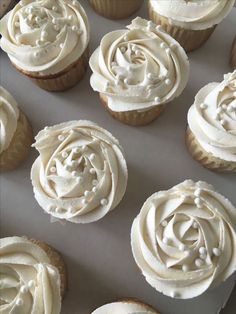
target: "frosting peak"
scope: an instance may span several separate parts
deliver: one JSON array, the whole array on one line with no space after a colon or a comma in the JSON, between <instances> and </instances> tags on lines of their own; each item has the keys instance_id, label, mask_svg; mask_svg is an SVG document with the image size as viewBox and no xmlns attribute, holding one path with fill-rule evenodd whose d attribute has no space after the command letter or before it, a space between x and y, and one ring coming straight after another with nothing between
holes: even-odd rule
<instances>
[{"instance_id":1,"label":"frosting peak","mask_svg":"<svg viewBox=\"0 0 236 314\"><path fill-rule=\"evenodd\" d=\"M79 120L68 122L44 129L36 137L36 142L34 145L40 154L33 165L31 175L35 196L38 202L45 211L55 217L77 223L86 223L98 220L104 216L111 210L116 207L123 197L126 189L127 179L127 168L122 149L118 141L107 131L92 122Z\"/></svg>"},{"instance_id":2,"label":"frosting peak","mask_svg":"<svg viewBox=\"0 0 236 314\"><path fill-rule=\"evenodd\" d=\"M127 29L114 31L105 35L101 41L100 45L90 58L90 66L93 72L90 82L93 89L107 96L109 108L113 111L119 112L137 110L143 110L166 103L170 101L181 94L186 85L188 80L189 64L187 56L182 47L170 36L163 31L160 27L149 21L137 17L133 20L131 25L127 26Z\"/></svg>"},{"instance_id":3,"label":"frosting peak","mask_svg":"<svg viewBox=\"0 0 236 314\"><path fill-rule=\"evenodd\" d=\"M236 209L227 199L215 191L212 186L204 182L195 182L188 180L166 191L161 191L152 195L144 204L140 213L134 221L131 234L132 249L135 260L149 284L167 296L184 299L195 297L203 293L209 288L215 287L228 278L235 271L236 259Z\"/></svg>"},{"instance_id":4,"label":"frosting peak","mask_svg":"<svg viewBox=\"0 0 236 314\"><path fill-rule=\"evenodd\" d=\"M0 239L0 266L1 270L0 279L0 312L3 314L15 313L20 314L36 314L40 313L47 314L59 314L61 308L60 285L60 276L58 270L50 264L50 260L46 254L41 248L25 238L19 237L10 237L6 238Z\"/></svg>"},{"instance_id":5,"label":"frosting peak","mask_svg":"<svg viewBox=\"0 0 236 314\"><path fill-rule=\"evenodd\" d=\"M19 116L19 110L16 102L14 98L1 86L0 87L0 154L8 148L17 128L17 123Z\"/></svg>"},{"instance_id":6,"label":"frosting peak","mask_svg":"<svg viewBox=\"0 0 236 314\"><path fill-rule=\"evenodd\" d=\"M2 48L9 56L12 62L22 69L31 72L40 72L44 74L52 74L57 73L63 70L78 59L82 55L88 44L89 40L89 28L88 19L85 12L77 0L35 0L24 0L15 6L13 10L6 15L0 22L0 32L2 36L0 43Z\"/></svg>"},{"instance_id":7,"label":"frosting peak","mask_svg":"<svg viewBox=\"0 0 236 314\"><path fill-rule=\"evenodd\" d=\"M163 1L155 0L149 0L152 7L157 13L170 19L177 25L184 28L196 30L204 29L209 28L221 22L227 15L234 6L235 0L184 0L167 0Z\"/></svg>"},{"instance_id":8,"label":"frosting peak","mask_svg":"<svg viewBox=\"0 0 236 314\"><path fill-rule=\"evenodd\" d=\"M188 122L190 129L204 150L216 157L231 162L236 162L236 69L235 71L224 76L224 80L220 83L212 83L207 85L200 90L196 96L194 104L191 107L188 113Z\"/></svg>"}]
</instances>

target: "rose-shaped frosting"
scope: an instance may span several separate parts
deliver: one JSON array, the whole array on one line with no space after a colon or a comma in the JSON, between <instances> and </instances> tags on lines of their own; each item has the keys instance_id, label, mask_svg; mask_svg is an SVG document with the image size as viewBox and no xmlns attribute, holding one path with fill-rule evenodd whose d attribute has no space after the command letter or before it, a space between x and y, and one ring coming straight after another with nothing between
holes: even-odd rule
<instances>
[{"instance_id":1,"label":"rose-shaped frosting","mask_svg":"<svg viewBox=\"0 0 236 314\"><path fill-rule=\"evenodd\" d=\"M89 39L89 30L88 19L85 12L77 0L21 0L0 22L0 33L2 36L0 43L1 47L9 56L12 62L22 69L31 72L39 72L43 74L54 74L63 70L78 59L83 53L88 45Z\"/></svg>"},{"instance_id":2,"label":"rose-shaped frosting","mask_svg":"<svg viewBox=\"0 0 236 314\"><path fill-rule=\"evenodd\" d=\"M189 127L193 134L204 150L216 157L226 161L236 162L236 69L234 72L224 76L224 80L220 83L212 83L207 85L200 90L196 96L194 104L191 107L188 113L188 121Z\"/></svg>"},{"instance_id":3,"label":"rose-shaped frosting","mask_svg":"<svg viewBox=\"0 0 236 314\"><path fill-rule=\"evenodd\" d=\"M140 213L134 221L131 234L132 249L135 260L149 284L159 291L168 296L184 299L195 297L205 292L208 288L216 286L227 279L235 270L236 262L236 208L224 197L215 191L211 185L200 181L196 183L190 179L168 190L155 193L144 203Z\"/></svg>"},{"instance_id":4,"label":"rose-shaped frosting","mask_svg":"<svg viewBox=\"0 0 236 314\"><path fill-rule=\"evenodd\" d=\"M79 120L64 123L42 130L36 137L36 142L34 145L40 154L33 165L31 175L36 199L43 209L48 213L55 217L77 223L86 223L98 220L104 216L111 210L115 208L121 200L125 192L127 183L127 168L122 149L117 140L107 131L92 122Z\"/></svg>"},{"instance_id":5,"label":"rose-shaped frosting","mask_svg":"<svg viewBox=\"0 0 236 314\"><path fill-rule=\"evenodd\" d=\"M50 264L50 260L46 254L41 248L25 238L19 237L11 237L0 239L0 312L3 314L15 313L20 314L37 314L41 313L46 314L59 314L61 308L60 285L60 276L58 270Z\"/></svg>"},{"instance_id":6,"label":"rose-shaped frosting","mask_svg":"<svg viewBox=\"0 0 236 314\"><path fill-rule=\"evenodd\" d=\"M148 306L144 304L138 302L120 301L121 302L116 302L108 304L105 305L95 310L92 314L157 314L157 312L153 310Z\"/></svg>"},{"instance_id":7,"label":"rose-shaped frosting","mask_svg":"<svg viewBox=\"0 0 236 314\"><path fill-rule=\"evenodd\" d=\"M90 62L90 66L93 72L90 80L92 88L108 97L108 105L111 110L118 112L136 110L144 110L170 101L181 93L186 85L188 80L189 63L186 54L180 45L171 37L150 21L145 20L137 17L127 29L114 31L104 36L99 47L95 51L91 57Z\"/></svg>"},{"instance_id":8,"label":"rose-shaped frosting","mask_svg":"<svg viewBox=\"0 0 236 314\"><path fill-rule=\"evenodd\" d=\"M17 123L19 116L19 110L16 102L14 98L1 86L0 87L0 154L8 148L17 128Z\"/></svg>"},{"instance_id":9,"label":"rose-shaped frosting","mask_svg":"<svg viewBox=\"0 0 236 314\"><path fill-rule=\"evenodd\" d=\"M149 0L150 2L151 8L159 14L168 18L175 24L181 27L194 30L206 29L218 24L225 18L234 6L235 0L183 0L167 0L163 1L157 0Z\"/></svg>"}]
</instances>

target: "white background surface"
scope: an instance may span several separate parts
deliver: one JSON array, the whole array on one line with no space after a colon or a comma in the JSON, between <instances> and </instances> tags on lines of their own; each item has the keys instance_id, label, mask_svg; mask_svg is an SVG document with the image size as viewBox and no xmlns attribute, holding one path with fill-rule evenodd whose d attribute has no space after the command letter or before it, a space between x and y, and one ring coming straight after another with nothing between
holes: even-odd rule
<instances>
[{"instance_id":1,"label":"white background surface","mask_svg":"<svg viewBox=\"0 0 236 314\"><path fill-rule=\"evenodd\" d=\"M20 168L10 173L0 174L0 228L1 236L25 235L48 242L63 254L69 273L69 290L63 304L63 314L88 314L99 305L124 297L136 297L155 306L162 314L210 314L215 312L228 290L229 283L196 299L184 301L173 300L160 294L148 285L138 270L131 253L130 244L130 230L132 222L146 198L156 191L169 188L187 178L206 181L212 184L236 205L236 174L217 174L203 168L191 158L185 147L184 140L187 110L193 102L194 96L201 87L209 82L222 80L224 74L230 71L228 64L230 47L236 30L236 8L232 13L221 23L205 46L189 55L191 70L189 83L183 94L171 104L160 118L148 126L137 128L126 126L114 120L103 109L96 94L92 91L89 85L90 70L85 77L75 88L67 92L54 94L41 90L13 69L6 55L1 52L0 59L0 83L13 94L23 110L28 116L33 126L35 134L46 126L73 119L88 119L96 122L113 133L120 141L125 150L129 171L129 181L126 195L120 205L111 213L97 223L85 225L51 223L49 218L38 205L34 199L30 180L30 168L38 153L33 148L27 162ZM131 19L120 21L109 21L95 14L85 0L80 0L90 18L92 31L90 44L91 52L97 47L103 34L127 25ZM236 304L234 299L227 307L225 314L235 313ZM137 15L147 17L147 11L145 5Z\"/></svg>"}]
</instances>

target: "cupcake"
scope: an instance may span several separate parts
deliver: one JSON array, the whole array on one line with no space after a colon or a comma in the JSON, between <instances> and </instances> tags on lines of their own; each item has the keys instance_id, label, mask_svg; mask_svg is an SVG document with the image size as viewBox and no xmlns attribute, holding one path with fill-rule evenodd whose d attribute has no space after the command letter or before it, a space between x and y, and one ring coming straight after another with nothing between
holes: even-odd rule
<instances>
[{"instance_id":1,"label":"cupcake","mask_svg":"<svg viewBox=\"0 0 236 314\"><path fill-rule=\"evenodd\" d=\"M149 21L138 17L125 29L114 31L105 35L102 39L100 45L91 56L90 61L90 66L93 72L90 81L92 88L99 93L102 103L112 116L123 123L136 126L141 125L145 125L157 118L164 109L166 104L181 94L187 83L189 72L189 62L185 52L179 44L170 36L163 31L160 27Z\"/></svg>"},{"instance_id":2,"label":"cupcake","mask_svg":"<svg viewBox=\"0 0 236 314\"><path fill-rule=\"evenodd\" d=\"M39 152L40 156L36 160L32 166L31 177L36 200L46 213L50 214L54 219L65 220L76 223L88 223L96 221L102 218L119 204L123 197L126 189L127 181L127 168L122 148L117 140L110 133L93 122L81 120L67 122L51 127L47 127L38 133L34 146Z\"/></svg>"},{"instance_id":3,"label":"cupcake","mask_svg":"<svg viewBox=\"0 0 236 314\"><path fill-rule=\"evenodd\" d=\"M131 15L140 8L143 2L143 0L89 0L91 5L96 12L101 15L107 18L114 19L120 19L129 17Z\"/></svg>"},{"instance_id":4,"label":"cupcake","mask_svg":"<svg viewBox=\"0 0 236 314\"><path fill-rule=\"evenodd\" d=\"M14 0L1 0L0 3L0 18L1 18L15 5L16 1Z\"/></svg>"},{"instance_id":5,"label":"cupcake","mask_svg":"<svg viewBox=\"0 0 236 314\"><path fill-rule=\"evenodd\" d=\"M116 314L158 314L158 312L152 307L138 300L134 299L124 299L126 300L122 300L104 305L100 307L91 313L92 314L109 314L107 313Z\"/></svg>"},{"instance_id":6,"label":"cupcake","mask_svg":"<svg viewBox=\"0 0 236 314\"><path fill-rule=\"evenodd\" d=\"M234 72L224 76L223 82L219 83L211 83L202 88L196 95L194 103L190 108L188 114L188 125L186 133L186 145L193 158L205 167L211 170L236 172L236 70Z\"/></svg>"},{"instance_id":7,"label":"cupcake","mask_svg":"<svg viewBox=\"0 0 236 314\"><path fill-rule=\"evenodd\" d=\"M230 64L233 70L236 69L236 36L235 36L232 46L231 51L231 55Z\"/></svg>"},{"instance_id":8,"label":"cupcake","mask_svg":"<svg viewBox=\"0 0 236 314\"><path fill-rule=\"evenodd\" d=\"M226 280L235 272L236 258L236 208L223 196L216 191L213 186L201 181L195 183L190 179L166 191L155 193L145 202L139 214L133 222L131 234L131 242L134 259L148 283L159 292L172 298L187 299L198 297L209 289L216 287Z\"/></svg>"},{"instance_id":9,"label":"cupcake","mask_svg":"<svg viewBox=\"0 0 236 314\"><path fill-rule=\"evenodd\" d=\"M44 89L50 91L64 91L74 86L85 74L88 62L89 25L86 13L77 0L53 0L49 1L39 0L29 0L18 3L0 22L0 33L2 36L0 43L1 48L7 53L13 65L18 71L31 79L35 84Z\"/></svg>"},{"instance_id":10,"label":"cupcake","mask_svg":"<svg viewBox=\"0 0 236 314\"><path fill-rule=\"evenodd\" d=\"M203 1L195 0L168 0L164 1L158 0L149 0L149 16L155 23L159 24L172 36L177 40L186 51L191 51L196 49L203 45L206 42L213 32L215 28L228 14L234 6L235 0L201 0Z\"/></svg>"},{"instance_id":11,"label":"cupcake","mask_svg":"<svg viewBox=\"0 0 236 314\"><path fill-rule=\"evenodd\" d=\"M4 88L0 86L0 149L0 172L5 171L12 170L18 167L27 157L29 153L33 138L32 129L30 124L27 119L25 115L20 109L17 104L15 100Z\"/></svg>"},{"instance_id":12,"label":"cupcake","mask_svg":"<svg viewBox=\"0 0 236 314\"><path fill-rule=\"evenodd\" d=\"M49 246L41 241L33 240L22 237L14 236L0 239L0 260L1 276L0 281L1 285L0 308L0 313L46 313L59 314L61 310L61 301L66 289L66 272L65 265L59 253Z\"/></svg>"}]
</instances>

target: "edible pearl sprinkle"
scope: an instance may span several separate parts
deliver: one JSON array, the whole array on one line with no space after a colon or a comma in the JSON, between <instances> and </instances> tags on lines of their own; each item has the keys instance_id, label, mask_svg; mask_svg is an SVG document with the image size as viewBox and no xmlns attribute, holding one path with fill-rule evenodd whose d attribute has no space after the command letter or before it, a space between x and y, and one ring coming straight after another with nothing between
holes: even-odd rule
<instances>
[{"instance_id":1,"label":"edible pearl sprinkle","mask_svg":"<svg viewBox=\"0 0 236 314\"><path fill-rule=\"evenodd\" d=\"M91 173L89 174L95 174L96 172L97 171L93 168L91 168L89 172Z\"/></svg>"},{"instance_id":2,"label":"edible pearl sprinkle","mask_svg":"<svg viewBox=\"0 0 236 314\"><path fill-rule=\"evenodd\" d=\"M81 184L83 180L82 177L77 177L76 180L77 183Z\"/></svg>"},{"instance_id":3,"label":"edible pearl sprinkle","mask_svg":"<svg viewBox=\"0 0 236 314\"><path fill-rule=\"evenodd\" d=\"M160 102L160 97L155 97L154 101L157 103Z\"/></svg>"},{"instance_id":4,"label":"edible pearl sprinkle","mask_svg":"<svg viewBox=\"0 0 236 314\"><path fill-rule=\"evenodd\" d=\"M207 105L205 103L201 103L203 104L200 104L200 108L202 109L206 109L207 107Z\"/></svg>"},{"instance_id":5,"label":"edible pearl sprinkle","mask_svg":"<svg viewBox=\"0 0 236 314\"><path fill-rule=\"evenodd\" d=\"M123 54L126 50L126 48L125 47L121 47L120 49Z\"/></svg>"},{"instance_id":6,"label":"edible pearl sprinkle","mask_svg":"<svg viewBox=\"0 0 236 314\"><path fill-rule=\"evenodd\" d=\"M202 192L201 189L196 189L194 193L194 196L199 197L200 196Z\"/></svg>"},{"instance_id":7,"label":"edible pearl sprinkle","mask_svg":"<svg viewBox=\"0 0 236 314\"><path fill-rule=\"evenodd\" d=\"M164 49L167 47L165 43L163 41L160 45L161 48Z\"/></svg>"},{"instance_id":8,"label":"edible pearl sprinkle","mask_svg":"<svg viewBox=\"0 0 236 314\"><path fill-rule=\"evenodd\" d=\"M35 285L35 281L34 280L30 280L28 283L28 287L31 288L33 288Z\"/></svg>"},{"instance_id":9,"label":"edible pearl sprinkle","mask_svg":"<svg viewBox=\"0 0 236 314\"><path fill-rule=\"evenodd\" d=\"M201 247L199 248L199 252L201 255L205 255L207 252L206 248L205 247Z\"/></svg>"},{"instance_id":10,"label":"edible pearl sprinkle","mask_svg":"<svg viewBox=\"0 0 236 314\"><path fill-rule=\"evenodd\" d=\"M58 9L56 6L53 6L52 9L55 13Z\"/></svg>"},{"instance_id":11,"label":"edible pearl sprinkle","mask_svg":"<svg viewBox=\"0 0 236 314\"><path fill-rule=\"evenodd\" d=\"M195 265L198 267L200 267L204 264L203 260L199 259L196 259L195 261Z\"/></svg>"},{"instance_id":12,"label":"edible pearl sprinkle","mask_svg":"<svg viewBox=\"0 0 236 314\"><path fill-rule=\"evenodd\" d=\"M23 294L27 293L28 291L28 287L27 286L23 286L20 288L20 292Z\"/></svg>"},{"instance_id":13,"label":"edible pearl sprinkle","mask_svg":"<svg viewBox=\"0 0 236 314\"><path fill-rule=\"evenodd\" d=\"M221 250L218 248L213 248L213 250L212 250L214 255L218 257L221 255Z\"/></svg>"},{"instance_id":14,"label":"edible pearl sprinkle","mask_svg":"<svg viewBox=\"0 0 236 314\"><path fill-rule=\"evenodd\" d=\"M63 135L59 135L58 138L59 141L63 141L65 138Z\"/></svg>"},{"instance_id":15,"label":"edible pearl sprinkle","mask_svg":"<svg viewBox=\"0 0 236 314\"><path fill-rule=\"evenodd\" d=\"M220 120L221 125L224 126L225 126L226 122L226 121L222 119L223 120Z\"/></svg>"},{"instance_id":16,"label":"edible pearl sprinkle","mask_svg":"<svg viewBox=\"0 0 236 314\"><path fill-rule=\"evenodd\" d=\"M16 300L16 305L19 306L23 305L23 300L19 298Z\"/></svg>"},{"instance_id":17,"label":"edible pearl sprinkle","mask_svg":"<svg viewBox=\"0 0 236 314\"><path fill-rule=\"evenodd\" d=\"M161 223L162 226L165 227L166 227L168 223L167 222L166 220L163 220Z\"/></svg>"},{"instance_id":18,"label":"edible pearl sprinkle","mask_svg":"<svg viewBox=\"0 0 236 314\"><path fill-rule=\"evenodd\" d=\"M51 167L50 170L50 172L55 173L56 172L56 168L55 167Z\"/></svg>"},{"instance_id":19,"label":"edible pearl sprinkle","mask_svg":"<svg viewBox=\"0 0 236 314\"><path fill-rule=\"evenodd\" d=\"M88 203L86 199L83 199L82 202L83 205L87 205Z\"/></svg>"},{"instance_id":20,"label":"edible pearl sprinkle","mask_svg":"<svg viewBox=\"0 0 236 314\"><path fill-rule=\"evenodd\" d=\"M62 50L64 46L64 45L62 42L59 46Z\"/></svg>"},{"instance_id":21,"label":"edible pearl sprinkle","mask_svg":"<svg viewBox=\"0 0 236 314\"><path fill-rule=\"evenodd\" d=\"M167 54L170 54L171 50L170 48L166 48L165 50Z\"/></svg>"},{"instance_id":22,"label":"edible pearl sprinkle","mask_svg":"<svg viewBox=\"0 0 236 314\"><path fill-rule=\"evenodd\" d=\"M107 205L108 202L107 199L102 199L100 203L102 203L100 204L104 206Z\"/></svg>"},{"instance_id":23,"label":"edible pearl sprinkle","mask_svg":"<svg viewBox=\"0 0 236 314\"><path fill-rule=\"evenodd\" d=\"M92 190L92 192L95 192L93 193L97 192L97 188L95 187L93 187Z\"/></svg>"},{"instance_id":24,"label":"edible pearl sprinkle","mask_svg":"<svg viewBox=\"0 0 236 314\"><path fill-rule=\"evenodd\" d=\"M182 266L182 270L185 272L189 271L189 265L183 264Z\"/></svg>"},{"instance_id":25,"label":"edible pearl sprinkle","mask_svg":"<svg viewBox=\"0 0 236 314\"><path fill-rule=\"evenodd\" d=\"M93 161L94 161L94 160L96 156L93 152L89 157L90 160Z\"/></svg>"},{"instance_id":26,"label":"edible pearl sprinkle","mask_svg":"<svg viewBox=\"0 0 236 314\"><path fill-rule=\"evenodd\" d=\"M198 223L196 222L193 223L193 228L196 229L198 228Z\"/></svg>"},{"instance_id":27,"label":"edible pearl sprinkle","mask_svg":"<svg viewBox=\"0 0 236 314\"><path fill-rule=\"evenodd\" d=\"M62 156L63 158L67 158L68 157L68 153L66 152L62 152Z\"/></svg>"},{"instance_id":28,"label":"edible pearl sprinkle","mask_svg":"<svg viewBox=\"0 0 236 314\"><path fill-rule=\"evenodd\" d=\"M183 252L186 248L187 247L183 244L180 244L179 246L179 250Z\"/></svg>"},{"instance_id":29,"label":"edible pearl sprinkle","mask_svg":"<svg viewBox=\"0 0 236 314\"><path fill-rule=\"evenodd\" d=\"M84 193L85 198L86 197L89 196L90 192L86 190Z\"/></svg>"},{"instance_id":30,"label":"edible pearl sprinkle","mask_svg":"<svg viewBox=\"0 0 236 314\"><path fill-rule=\"evenodd\" d=\"M44 38L46 38L48 35L49 34L45 31L42 31L41 36Z\"/></svg>"},{"instance_id":31,"label":"edible pearl sprinkle","mask_svg":"<svg viewBox=\"0 0 236 314\"><path fill-rule=\"evenodd\" d=\"M170 85L171 84L171 80L170 79L166 79L165 82L166 85Z\"/></svg>"},{"instance_id":32,"label":"edible pearl sprinkle","mask_svg":"<svg viewBox=\"0 0 236 314\"><path fill-rule=\"evenodd\" d=\"M196 204L197 208L201 208L202 206L202 202L200 198L198 196L196 199L195 197L194 203Z\"/></svg>"}]
</instances>

